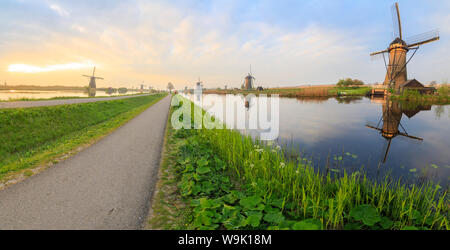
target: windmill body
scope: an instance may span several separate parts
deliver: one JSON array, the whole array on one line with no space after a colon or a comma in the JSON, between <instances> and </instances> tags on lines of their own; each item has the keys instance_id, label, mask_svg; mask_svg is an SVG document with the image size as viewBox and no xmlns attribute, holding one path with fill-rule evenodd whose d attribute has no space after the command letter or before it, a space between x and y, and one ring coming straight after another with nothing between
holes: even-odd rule
<instances>
[{"instance_id":1,"label":"windmill body","mask_svg":"<svg viewBox=\"0 0 450 250\"><path fill-rule=\"evenodd\" d=\"M245 77L244 88L246 90L252 90L253 88L254 83L253 85L254 80L256 80L253 76L251 70L251 65L250 68L250 73Z\"/></svg>"},{"instance_id":2,"label":"windmill body","mask_svg":"<svg viewBox=\"0 0 450 250\"><path fill-rule=\"evenodd\" d=\"M249 75L245 77L245 88L246 90L250 90L253 89L253 80L255 79L250 73Z\"/></svg>"},{"instance_id":3,"label":"windmill body","mask_svg":"<svg viewBox=\"0 0 450 250\"><path fill-rule=\"evenodd\" d=\"M437 31L433 31L421 34L416 36L406 40L408 41L403 40L402 29L399 7L398 3L395 3L392 8L394 29L395 39L386 50L384 50L372 53L370 56L381 55L385 56L385 52L389 56L387 64L385 59L386 69L387 71L383 86L397 90L399 90L408 81L407 72L407 65L417 51L419 47L424 44L439 40L439 35ZM414 54L408 59L407 54L410 50L414 50Z\"/></svg>"},{"instance_id":4,"label":"windmill body","mask_svg":"<svg viewBox=\"0 0 450 250\"><path fill-rule=\"evenodd\" d=\"M93 76L83 75L82 76L90 78L89 87L89 89L96 89L96 79L104 80L105 79L101 77L97 77L96 78L95 73L96 68L94 67L92 75Z\"/></svg>"},{"instance_id":5,"label":"windmill body","mask_svg":"<svg viewBox=\"0 0 450 250\"><path fill-rule=\"evenodd\" d=\"M385 85L392 87L396 89L399 89L401 85L407 81L407 70L406 66L407 62L407 53L409 49L405 42L399 38L392 42L389 48L389 62L387 72L385 79L384 84Z\"/></svg>"}]
</instances>

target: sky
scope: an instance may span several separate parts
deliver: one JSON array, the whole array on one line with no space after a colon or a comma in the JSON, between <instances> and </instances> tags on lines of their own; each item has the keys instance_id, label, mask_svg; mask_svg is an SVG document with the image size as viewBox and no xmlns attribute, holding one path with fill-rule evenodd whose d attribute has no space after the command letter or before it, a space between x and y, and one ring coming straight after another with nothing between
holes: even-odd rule
<instances>
[{"instance_id":1,"label":"sky","mask_svg":"<svg viewBox=\"0 0 450 250\"><path fill-rule=\"evenodd\" d=\"M81 75L91 74L94 66L98 67L95 75L106 78L97 82L98 87L128 87L142 85L163 89L171 82L179 89L193 85L200 78L206 88L240 87L251 67L257 86L270 87L280 87L316 84L332 84L345 77L358 78L368 83L383 82L385 70L383 59L371 60L369 53L387 48L393 37L391 5L395 2L391 0L312 0L308 1L280 0L120 0L1 0L0 7L0 84L8 84L86 86L89 80ZM422 46L408 66L408 77L426 83L433 81L441 82L449 78L450 59L450 0L399 0L404 38L439 28L440 41Z\"/></svg>"}]
</instances>

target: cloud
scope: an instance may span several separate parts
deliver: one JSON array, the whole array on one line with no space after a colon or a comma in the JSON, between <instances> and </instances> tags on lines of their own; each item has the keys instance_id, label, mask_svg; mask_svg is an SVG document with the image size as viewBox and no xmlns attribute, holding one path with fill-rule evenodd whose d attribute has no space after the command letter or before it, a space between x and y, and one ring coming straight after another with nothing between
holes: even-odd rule
<instances>
[{"instance_id":1,"label":"cloud","mask_svg":"<svg viewBox=\"0 0 450 250\"><path fill-rule=\"evenodd\" d=\"M76 63L58 64L56 65L38 66L23 64L15 64L9 65L8 70L10 72L31 73L37 73L48 72L57 71L70 70L81 69L94 66L94 63L90 62L85 62L83 63Z\"/></svg>"},{"instance_id":2,"label":"cloud","mask_svg":"<svg viewBox=\"0 0 450 250\"><path fill-rule=\"evenodd\" d=\"M49 7L51 9L55 12L60 16L64 17L68 17L70 15L68 11L67 11L60 6L56 4L50 4Z\"/></svg>"}]
</instances>

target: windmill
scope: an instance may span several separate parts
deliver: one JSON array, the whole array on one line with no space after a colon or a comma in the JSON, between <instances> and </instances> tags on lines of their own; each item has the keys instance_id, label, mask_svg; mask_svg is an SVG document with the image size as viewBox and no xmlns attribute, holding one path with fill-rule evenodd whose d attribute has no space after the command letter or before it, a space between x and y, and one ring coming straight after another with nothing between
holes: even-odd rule
<instances>
[{"instance_id":1,"label":"windmill","mask_svg":"<svg viewBox=\"0 0 450 250\"><path fill-rule=\"evenodd\" d=\"M384 85L390 88L399 89L401 85L407 82L407 65L415 55L420 46L432 42L439 40L439 32L435 30L415 36L403 41L402 28L398 3L395 3L392 7L393 20L394 34L395 38L388 48L384 50L372 53L371 56L379 55L382 54L387 72L383 85ZM407 54L410 50L414 50L413 55L407 60ZM389 63L386 65L385 53L389 53Z\"/></svg>"},{"instance_id":2,"label":"windmill","mask_svg":"<svg viewBox=\"0 0 450 250\"><path fill-rule=\"evenodd\" d=\"M406 111L401 109L398 102L386 100L383 106L383 114L376 127L368 124L367 123L366 127L379 131L384 138L386 139L387 143L383 159L383 163L386 163L388 155L391 145L393 139L398 136L402 136L411 139L416 140L421 142L425 139L417 137L408 134L401 122L402 117L404 112L409 118L420 112L420 108L411 112L410 110ZM401 132L399 127L402 127L403 132ZM382 122L382 126L380 126Z\"/></svg>"},{"instance_id":3,"label":"windmill","mask_svg":"<svg viewBox=\"0 0 450 250\"><path fill-rule=\"evenodd\" d=\"M256 78L254 78L252 74L251 65L250 66L250 73L245 78L244 88L247 90L251 90L253 87L253 80L256 80Z\"/></svg>"},{"instance_id":4,"label":"windmill","mask_svg":"<svg viewBox=\"0 0 450 250\"><path fill-rule=\"evenodd\" d=\"M94 67L92 75L93 76L83 75L82 76L90 78L89 87L89 89L96 89L96 79L104 80L104 78L98 77L95 76L95 73L96 67Z\"/></svg>"}]
</instances>

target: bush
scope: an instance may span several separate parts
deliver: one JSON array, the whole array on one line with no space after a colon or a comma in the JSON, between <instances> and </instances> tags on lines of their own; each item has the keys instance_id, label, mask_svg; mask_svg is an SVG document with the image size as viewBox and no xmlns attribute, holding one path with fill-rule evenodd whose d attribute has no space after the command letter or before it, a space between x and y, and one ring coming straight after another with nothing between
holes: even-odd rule
<instances>
[{"instance_id":1,"label":"bush","mask_svg":"<svg viewBox=\"0 0 450 250\"><path fill-rule=\"evenodd\" d=\"M347 79L341 79L337 84L337 86L342 87L350 86L355 85L356 85L360 86L366 84L362 81L357 79L345 78Z\"/></svg>"}]
</instances>

